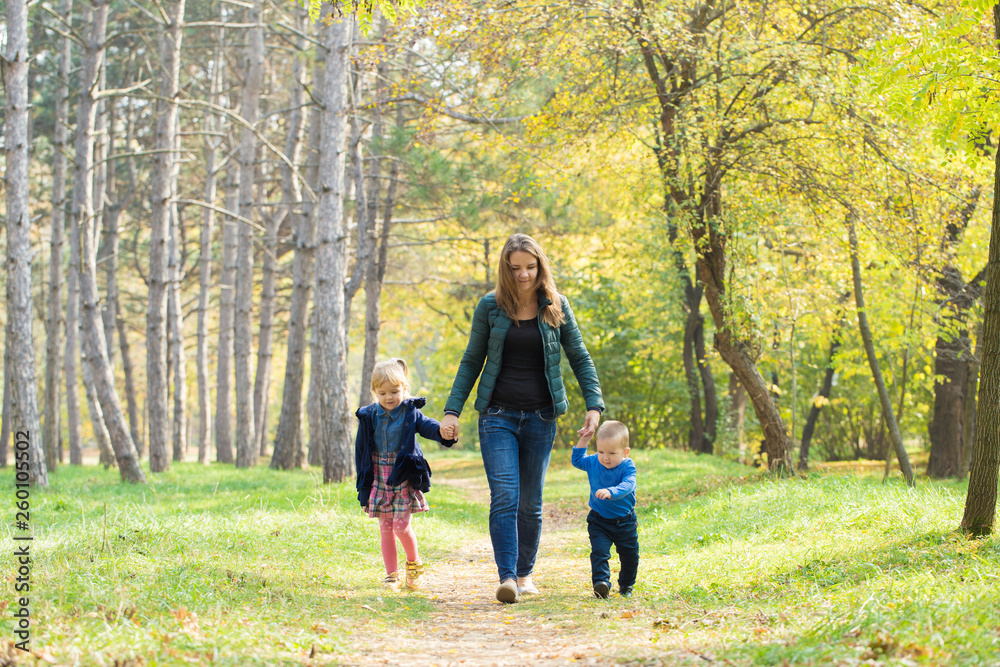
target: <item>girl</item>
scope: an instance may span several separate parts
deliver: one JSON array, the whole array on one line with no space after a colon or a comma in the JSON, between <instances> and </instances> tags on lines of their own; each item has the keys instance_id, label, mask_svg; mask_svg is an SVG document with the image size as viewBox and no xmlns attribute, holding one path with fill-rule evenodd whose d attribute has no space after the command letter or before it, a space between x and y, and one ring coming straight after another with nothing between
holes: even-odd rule
<instances>
[{"instance_id":1,"label":"girl","mask_svg":"<svg viewBox=\"0 0 1000 667\"><path fill-rule=\"evenodd\" d=\"M410 522L412 513L429 510L423 493L429 491L431 471L416 440L416 434L449 447L456 441L444 438L437 420L424 416L419 409L426 404L426 399L409 397L408 367L402 359L395 358L376 363L371 380L371 390L376 402L359 409L356 414L360 422L355 448L358 500L369 516L380 520L381 550L386 570L384 585L394 590L400 587L395 539L399 539L406 554L406 586L411 590L419 590L423 579L423 566L418 551L416 537Z\"/></svg>"}]
</instances>

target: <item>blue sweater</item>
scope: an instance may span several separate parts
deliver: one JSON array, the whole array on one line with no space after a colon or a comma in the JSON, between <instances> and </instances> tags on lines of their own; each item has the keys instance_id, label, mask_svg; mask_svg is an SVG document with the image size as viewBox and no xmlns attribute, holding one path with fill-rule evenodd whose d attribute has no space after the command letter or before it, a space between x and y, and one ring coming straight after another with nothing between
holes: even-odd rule
<instances>
[{"instance_id":1,"label":"blue sweater","mask_svg":"<svg viewBox=\"0 0 1000 667\"><path fill-rule=\"evenodd\" d=\"M605 468L600 462L597 455L585 455L587 448L575 447L572 452L572 465L587 472L590 485L589 507L603 517L611 519L627 516L633 512L636 502L636 479L637 471L634 463L630 458L626 458L617 466L611 469ZM612 496L608 499L598 499L594 493L601 489L607 489Z\"/></svg>"}]
</instances>

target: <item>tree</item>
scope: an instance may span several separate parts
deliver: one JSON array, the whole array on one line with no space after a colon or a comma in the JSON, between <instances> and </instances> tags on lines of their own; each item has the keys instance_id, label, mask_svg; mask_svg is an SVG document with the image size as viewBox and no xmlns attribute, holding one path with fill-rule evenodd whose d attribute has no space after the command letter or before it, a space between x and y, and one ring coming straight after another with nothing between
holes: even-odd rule
<instances>
[{"instance_id":1,"label":"tree","mask_svg":"<svg viewBox=\"0 0 1000 667\"><path fill-rule=\"evenodd\" d=\"M170 209L175 196L177 158L175 154L178 117L179 72L185 7L185 0L175 0L168 5L161 45L159 74L160 94L156 104L157 114L155 149L150 185L151 189L149 295L147 314L147 407L149 430L149 463L151 472L161 472L169 469L171 457L168 448L171 430L168 417L169 385L167 354L168 323L167 318Z\"/></svg>"},{"instance_id":2,"label":"tree","mask_svg":"<svg viewBox=\"0 0 1000 667\"><path fill-rule=\"evenodd\" d=\"M47 464L53 471L62 459L62 443L60 393L60 355L61 327L63 323L62 304L63 251L67 202L66 190L69 104L69 82L71 65L71 38L67 35L60 40L58 64L59 80L55 111L53 144L52 219L50 231L50 255L48 305L46 324L45 416L44 437ZM69 28L72 12L72 0L61 0L59 12Z\"/></svg>"},{"instance_id":3,"label":"tree","mask_svg":"<svg viewBox=\"0 0 1000 667\"><path fill-rule=\"evenodd\" d=\"M257 140L252 126L258 121L260 93L263 74L264 49L261 0L253 0L248 20L251 25L243 70L247 73L243 85L241 113L246 123L242 128L239 149L240 172L239 185L239 213L242 219L239 226L235 294L234 345L236 396L236 468L249 467L256 464L259 449L255 435L253 388L252 332L251 321L254 255L253 248L253 228L246 222L253 219L254 191Z\"/></svg>"},{"instance_id":4,"label":"tree","mask_svg":"<svg viewBox=\"0 0 1000 667\"><path fill-rule=\"evenodd\" d=\"M323 478L325 483L339 482L353 474L353 459L350 439L346 365L347 345L344 323L345 304L344 285L346 277L346 232L343 219L345 148L347 117L347 76L353 20L333 18L328 24L324 38L325 60L321 130L317 224L318 247L316 257L315 318L316 354L312 358L312 371L317 374L323 460Z\"/></svg>"},{"instance_id":5,"label":"tree","mask_svg":"<svg viewBox=\"0 0 1000 667\"><path fill-rule=\"evenodd\" d=\"M32 318L30 251L29 163L28 71L29 67L27 3L23 0L12 0L7 2L6 29L7 48L2 60L5 100L5 185L6 189L7 275L6 298L8 323L6 345L10 355L5 374L10 373L10 380L5 389L10 391L10 420L13 425L17 470L26 472L29 483L44 487L48 485L47 472L38 412Z\"/></svg>"},{"instance_id":6,"label":"tree","mask_svg":"<svg viewBox=\"0 0 1000 667\"><path fill-rule=\"evenodd\" d=\"M864 345L866 354L878 394L884 420L888 424L892 443L902 472L909 486L914 486L913 475L908 456L904 447L896 418L876 355L871 332L868 322L862 283L860 264L858 257L858 241L853 217L849 214L847 221L854 292L857 309L859 328Z\"/></svg>"},{"instance_id":7,"label":"tree","mask_svg":"<svg viewBox=\"0 0 1000 667\"><path fill-rule=\"evenodd\" d=\"M74 194L73 217L79 232L81 267L79 274L83 349L93 377L94 386L122 479L126 481L146 483L145 477L138 463L138 458L115 387L113 373L107 354L96 284L96 265L95 222L93 209L92 166L97 85L104 53L108 12L108 1L93 4L93 17L82 74L83 89L79 97L74 167Z\"/></svg>"}]
</instances>

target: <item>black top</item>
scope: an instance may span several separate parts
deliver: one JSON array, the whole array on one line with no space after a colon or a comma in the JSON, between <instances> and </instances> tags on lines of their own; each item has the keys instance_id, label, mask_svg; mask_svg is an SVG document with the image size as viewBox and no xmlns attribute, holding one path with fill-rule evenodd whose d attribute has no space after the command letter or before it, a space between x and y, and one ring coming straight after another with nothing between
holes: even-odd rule
<instances>
[{"instance_id":1,"label":"black top","mask_svg":"<svg viewBox=\"0 0 1000 667\"><path fill-rule=\"evenodd\" d=\"M506 336L502 356L503 361L489 405L498 405L524 411L532 411L547 407L552 407L553 403L545 376L545 362L542 338L537 319L519 320L520 326L511 326Z\"/></svg>"}]
</instances>

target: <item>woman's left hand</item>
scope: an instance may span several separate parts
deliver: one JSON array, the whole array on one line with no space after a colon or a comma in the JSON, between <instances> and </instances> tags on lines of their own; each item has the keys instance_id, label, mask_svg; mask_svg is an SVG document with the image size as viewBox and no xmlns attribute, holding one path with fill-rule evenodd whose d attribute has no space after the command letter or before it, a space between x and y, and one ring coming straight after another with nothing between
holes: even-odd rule
<instances>
[{"instance_id":1,"label":"woman's left hand","mask_svg":"<svg viewBox=\"0 0 1000 667\"><path fill-rule=\"evenodd\" d=\"M589 410L586 414L583 427L578 432L578 436L581 438L588 438L593 436L599 424L600 420L601 412L597 410Z\"/></svg>"}]
</instances>

